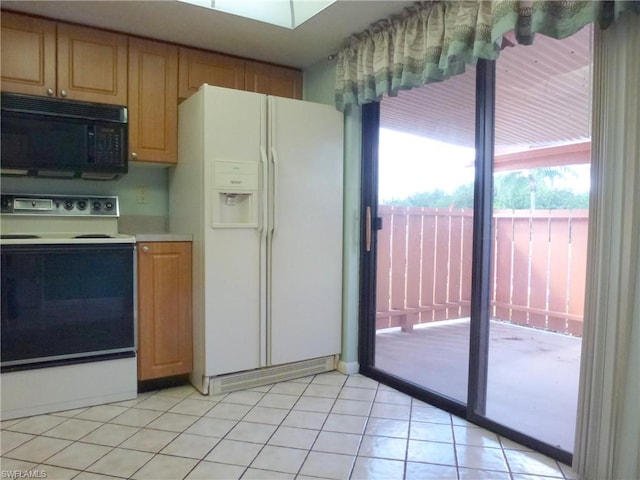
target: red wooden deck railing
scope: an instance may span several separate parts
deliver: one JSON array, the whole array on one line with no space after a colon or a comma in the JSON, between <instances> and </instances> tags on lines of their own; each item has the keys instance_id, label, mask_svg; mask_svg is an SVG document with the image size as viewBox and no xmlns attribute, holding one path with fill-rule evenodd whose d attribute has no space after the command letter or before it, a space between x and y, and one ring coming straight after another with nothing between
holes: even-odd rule
<instances>
[{"instance_id":1,"label":"red wooden deck railing","mask_svg":"<svg viewBox=\"0 0 640 480\"><path fill-rule=\"evenodd\" d=\"M586 210L534 210L517 211L495 211L493 219L491 317L496 319L577 336L581 336L585 283L588 215ZM404 330L411 330L415 324L469 317L471 286L472 211L468 209L454 209L390 206L379 206L383 227L378 233L377 294L377 328L400 327Z\"/></svg>"}]
</instances>

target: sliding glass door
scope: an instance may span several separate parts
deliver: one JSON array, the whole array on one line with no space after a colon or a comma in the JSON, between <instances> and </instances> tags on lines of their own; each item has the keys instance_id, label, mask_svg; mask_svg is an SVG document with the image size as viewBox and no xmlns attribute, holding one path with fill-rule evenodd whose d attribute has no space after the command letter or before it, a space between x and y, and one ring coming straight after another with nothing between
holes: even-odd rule
<instances>
[{"instance_id":1,"label":"sliding glass door","mask_svg":"<svg viewBox=\"0 0 640 480\"><path fill-rule=\"evenodd\" d=\"M386 98L380 105L378 182L377 189L377 215L380 228L377 232L375 362L376 368L464 404L467 398L473 219L475 111L475 68L446 82L428 85L422 88L404 92L397 98Z\"/></svg>"},{"instance_id":2,"label":"sliding glass door","mask_svg":"<svg viewBox=\"0 0 640 480\"><path fill-rule=\"evenodd\" d=\"M590 179L591 31L585 28L570 38L560 41L541 36L533 47L505 48L496 64L495 95L495 133L491 251L490 314L486 411L487 418L568 452L573 452L576 417L586 265L588 209Z\"/></svg>"},{"instance_id":3,"label":"sliding glass door","mask_svg":"<svg viewBox=\"0 0 640 480\"><path fill-rule=\"evenodd\" d=\"M591 30L585 29L565 41L542 39L514 55L507 47L497 62L484 62L447 81L407 91L363 108L363 233L360 361L362 372L438 406L565 461L570 461L575 427L585 276L589 181Z\"/></svg>"}]
</instances>

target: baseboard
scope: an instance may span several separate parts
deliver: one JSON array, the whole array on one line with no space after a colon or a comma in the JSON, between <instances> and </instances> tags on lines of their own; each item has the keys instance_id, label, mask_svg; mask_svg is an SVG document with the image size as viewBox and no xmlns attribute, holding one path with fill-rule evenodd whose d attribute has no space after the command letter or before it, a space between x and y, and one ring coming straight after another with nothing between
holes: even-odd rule
<instances>
[{"instance_id":1,"label":"baseboard","mask_svg":"<svg viewBox=\"0 0 640 480\"><path fill-rule=\"evenodd\" d=\"M329 356L294 363L269 367L248 371L213 377L209 377L209 395L215 395L223 393L227 393L239 390L261 386L311 375L331 371L336 369L336 356Z\"/></svg>"},{"instance_id":2,"label":"baseboard","mask_svg":"<svg viewBox=\"0 0 640 480\"><path fill-rule=\"evenodd\" d=\"M337 366L337 370L341 373L348 375L359 373L359 362L347 362L340 360Z\"/></svg>"}]
</instances>

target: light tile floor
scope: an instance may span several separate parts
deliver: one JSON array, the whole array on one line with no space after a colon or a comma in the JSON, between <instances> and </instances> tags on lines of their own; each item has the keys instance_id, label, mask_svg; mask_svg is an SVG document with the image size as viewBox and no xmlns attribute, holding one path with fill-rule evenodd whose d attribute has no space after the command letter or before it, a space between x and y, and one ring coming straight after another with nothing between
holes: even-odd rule
<instances>
[{"instance_id":1,"label":"light tile floor","mask_svg":"<svg viewBox=\"0 0 640 480\"><path fill-rule=\"evenodd\" d=\"M1 477L63 479L106 479L110 478L161 479L350 479L375 480L416 479L461 480L480 479L515 480L556 478L571 479L577 478L569 467L360 375L344 376L336 371L281 383L212 397L202 396L189 385L141 394L134 400L1 422Z\"/></svg>"}]
</instances>

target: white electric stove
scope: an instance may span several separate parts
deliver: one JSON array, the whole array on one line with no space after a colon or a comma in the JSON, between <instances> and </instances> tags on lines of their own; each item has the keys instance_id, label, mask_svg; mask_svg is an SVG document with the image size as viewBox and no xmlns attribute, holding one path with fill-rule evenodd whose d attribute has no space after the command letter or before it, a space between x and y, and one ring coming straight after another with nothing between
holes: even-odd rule
<instances>
[{"instance_id":1,"label":"white electric stove","mask_svg":"<svg viewBox=\"0 0 640 480\"><path fill-rule=\"evenodd\" d=\"M0 204L0 243L2 287L1 350L2 359L0 365L2 389L1 419L7 419L130 399L137 395L135 261L135 238L117 232L119 209L117 196L97 196L2 194Z\"/></svg>"}]
</instances>

